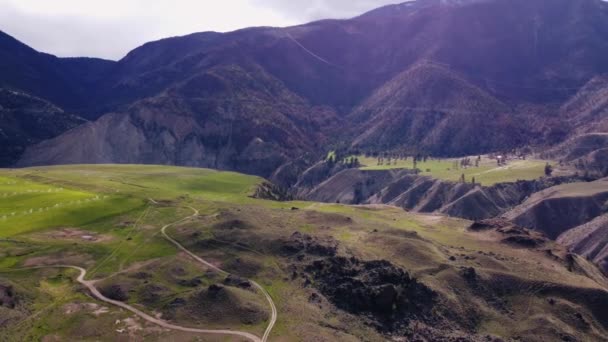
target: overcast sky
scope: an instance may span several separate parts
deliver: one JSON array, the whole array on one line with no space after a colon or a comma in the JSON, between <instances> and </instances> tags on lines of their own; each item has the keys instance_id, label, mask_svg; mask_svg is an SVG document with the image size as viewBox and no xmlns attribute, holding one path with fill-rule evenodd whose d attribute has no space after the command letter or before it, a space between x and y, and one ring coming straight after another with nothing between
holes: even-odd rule
<instances>
[{"instance_id":1,"label":"overcast sky","mask_svg":"<svg viewBox=\"0 0 608 342\"><path fill-rule=\"evenodd\" d=\"M386 4L404 2L399 0L0 0L0 29L38 50L61 56L81 56L98 57L116 60L121 58L129 51L146 42L162 38L204 31L217 31L224 32L251 26L288 26L324 18L348 18Z\"/></svg>"}]
</instances>

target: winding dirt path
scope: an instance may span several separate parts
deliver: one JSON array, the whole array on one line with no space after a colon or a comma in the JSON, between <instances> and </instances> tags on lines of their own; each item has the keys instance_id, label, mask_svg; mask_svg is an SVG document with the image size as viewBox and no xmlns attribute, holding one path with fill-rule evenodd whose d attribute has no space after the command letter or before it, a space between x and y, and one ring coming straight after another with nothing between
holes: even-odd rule
<instances>
[{"instance_id":1,"label":"winding dirt path","mask_svg":"<svg viewBox=\"0 0 608 342\"><path fill-rule=\"evenodd\" d=\"M78 270L80 274L76 280L83 285L99 300L125 309L132 312L147 321L168 329L194 333L226 335L231 335L245 338L255 342L261 342L262 340L258 337L252 334L246 332L227 330L213 330L192 328L175 325L149 315L144 312L133 307L125 303L107 298L102 294L99 291L94 285L96 281L89 281L85 280L87 271L79 266L61 265L55 266L48 266L45 268L66 268Z\"/></svg>"},{"instance_id":2,"label":"winding dirt path","mask_svg":"<svg viewBox=\"0 0 608 342\"><path fill-rule=\"evenodd\" d=\"M191 328L176 325L154 317L128 304L105 297L94 285L100 280L85 280L87 272L84 268L78 266L68 265L50 265L48 266L39 266L29 267L26 269L58 268L73 269L80 272L77 281L88 289L94 297L101 301L120 307L129 311L149 322L168 329L186 332L195 333L236 336L245 338L254 342L267 342L269 336L276 322L278 316L276 307L269 293L259 284L253 280L249 280L252 284L262 292L270 305L272 312L271 319L267 328L262 338L247 332L232 330L218 330ZM198 262L219 273L225 275L231 274L197 256L167 234L166 229L183 221L197 217L200 211L192 207L188 207L194 211L194 214L162 227L161 232L166 239ZM156 204L156 201L150 199L151 202Z\"/></svg>"},{"instance_id":3,"label":"winding dirt path","mask_svg":"<svg viewBox=\"0 0 608 342\"><path fill-rule=\"evenodd\" d=\"M199 215L199 211L192 207L188 207L195 212L193 215L174 223L162 227L161 232L166 239L172 243L179 249L200 263L213 270L223 275L230 275L230 273L206 261L190 251L166 233L166 229L184 220L194 218ZM268 326L260 342L266 342L277 320L278 314L276 307L269 293L258 283L249 279L252 284L262 292L268 302L271 309L271 318Z\"/></svg>"}]
</instances>

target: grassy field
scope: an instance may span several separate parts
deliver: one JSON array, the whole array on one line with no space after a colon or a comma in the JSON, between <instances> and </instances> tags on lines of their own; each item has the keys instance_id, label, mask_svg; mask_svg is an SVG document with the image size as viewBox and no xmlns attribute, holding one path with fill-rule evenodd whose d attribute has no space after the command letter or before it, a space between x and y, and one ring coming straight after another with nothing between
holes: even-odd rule
<instances>
[{"instance_id":1,"label":"grassy field","mask_svg":"<svg viewBox=\"0 0 608 342\"><path fill-rule=\"evenodd\" d=\"M530 180L537 179L544 176L544 169L547 161L539 160L514 160L510 161L504 166L498 166L496 161L484 156L481 161L478 167L461 168L459 165L459 159L430 159L425 162L417 162L417 168L421 170L421 174L435 178L451 181L460 181L462 175L464 174L466 182L472 182L474 177L476 182L487 187L498 183L511 182L519 180ZM378 165L377 158L361 156L359 158L363 170L414 169L413 159L392 161L391 165Z\"/></svg>"},{"instance_id":2,"label":"grassy field","mask_svg":"<svg viewBox=\"0 0 608 342\"><path fill-rule=\"evenodd\" d=\"M249 197L262 179L234 173L199 169L156 166L77 165L0 171L0 284L12 285L20 300L13 310L0 305L0 340L65 340L238 341L234 339L164 330L143 321L125 311L92 299L75 280L76 271L50 268L23 269L30 266L71 264L84 267L100 289L119 287L125 296L124 301L149 313L185 326L246 331L261 336L268 321L268 310L260 293L227 285L223 276L210 271L180 252L159 233L163 226L174 222L167 232L194 253L234 274L258 281L271 294L278 308L279 318L270 340L285 341L333 340L340 341L385 341L386 337L364 322L362 318L336 309L327 299L310 300L319 293L314 283L307 285L301 273L305 262L285 255L285 244L296 231L324 241L337 241L341 253L364 260L387 260L407 271L440 295L437 310L449 310L451 317L477 316L474 328L480 334L496 334L508 339L517 336L558 336L567 319L561 310L574 304L556 294L560 306L545 305L547 299L527 290L540 282L591 289L602 288L601 282L580 272L570 272L559 258L547 256L546 249L553 249L558 256L560 247L549 243L540 250L517 248L504 244L491 233L473 233L466 231L470 221L409 213L397 208L381 206L351 206L305 202L273 202ZM487 300L461 276L462 269L472 266L483 281L508 278L515 291ZM581 336L592 340L605 331L595 323L588 308L578 304L578 310L592 327ZM215 283L226 288L220 297L209 292ZM530 321L529 316L548 317L548 321ZM193 213L193 207L201 213L198 217L184 220ZM542 332L548 327L557 331L553 335Z\"/></svg>"}]
</instances>

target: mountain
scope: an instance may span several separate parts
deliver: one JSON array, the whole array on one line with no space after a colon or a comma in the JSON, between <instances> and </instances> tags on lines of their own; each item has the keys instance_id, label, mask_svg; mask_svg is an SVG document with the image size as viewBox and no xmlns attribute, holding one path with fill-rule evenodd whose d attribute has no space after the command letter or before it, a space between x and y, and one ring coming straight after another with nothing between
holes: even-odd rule
<instances>
[{"instance_id":1,"label":"mountain","mask_svg":"<svg viewBox=\"0 0 608 342\"><path fill-rule=\"evenodd\" d=\"M155 97L136 102L124 111L105 115L94 123L89 123L28 150L24 157L29 163L39 164L100 163L140 163L184 165L238 170L251 173L269 174L282 164L299 155L319 149L325 139L323 135L324 127L333 125L336 119L331 111L312 107L304 100L286 89L281 83L256 66L242 67L235 65L213 67L197 75Z\"/></svg>"},{"instance_id":2,"label":"mountain","mask_svg":"<svg viewBox=\"0 0 608 342\"><path fill-rule=\"evenodd\" d=\"M61 109L46 101L27 94L0 88L0 146L4 146L0 150L0 165L10 165L16 162L27 146L52 138L68 130L83 124L86 120L74 115L65 112Z\"/></svg>"},{"instance_id":3,"label":"mountain","mask_svg":"<svg viewBox=\"0 0 608 342\"><path fill-rule=\"evenodd\" d=\"M355 132L361 132L352 143L363 148L389 149L399 146L418 146L434 155L465 155L483 150L490 151L524 144L527 127L524 120L518 120L518 115L507 105L485 91L465 80L457 74L442 66L433 64L423 64L413 67L400 74L377 90L358 108L349 117L350 123L361 123L354 127Z\"/></svg>"},{"instance_id":4,"label":"mountain","mask_svg":"<svg viewBox=\"0 0 608 342\"><path fill-rule=\"evenodd\" d=\"M258 27L226 33L205 32L153 42L136 49L116 63L96 62L87 66L87 76L74 82L75 93L92 84L85 117L94 119L101 113L108 113L86 127L30 149L19 165L38 165L43 163L116 162L159 163L214 166L269 176L272 168L306 152L318 156L335 146L349 146L366 150L390 150L404 147L443 156L479 153L533 144L554 144L567 138L576 120L564 120L560 108L593 79L608 73L608 4L598 0L513 0L451 1L419 0L378 9L349 20L325 20L287 28ZM113 129L111 125L131 121L143 123L135 131ZM133 136L147 137L136 144L123 144L108 153L110 141L127 142ZM188 117L187 131L177 133L172 121ZM257 137L264 142L264 151L248 149ZM240 120L241 132L227 129L236 118ZM237 77L223 77L226 70L240 70ZM165 103L162 114L150 108ZM193 79L207 80L203 90ZM267 82L275 87L261 95ZM171 139L162 138L158 132L170 132ZM208 107L194 105L201 102L214 104ZM87 130L109 133L88 135ZM212 81L219 72L222 82ZM72 61L59 61L66 63L74 70Z\"/></svg>"},{"instance_id":5,"label":"mountain","mask_svg":"<svg viewBox=\"0 0 608 342\"><path fill-rule=\"evenodd\" d=\"M95 104L91 100L100 79L112 66L115 62L92 58L58 58L54 56L36 51L5 33L0 31L0 87L21 91L49 101L66 110L79 113L81 117L96 118L88 109Z\"/></svg>"}]
</instances>

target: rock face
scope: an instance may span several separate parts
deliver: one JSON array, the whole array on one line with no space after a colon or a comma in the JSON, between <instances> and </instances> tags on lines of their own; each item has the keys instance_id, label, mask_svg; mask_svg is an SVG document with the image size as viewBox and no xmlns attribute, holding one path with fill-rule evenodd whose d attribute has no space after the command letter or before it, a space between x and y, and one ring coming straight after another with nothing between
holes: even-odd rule
<instances>
[{"instance_id":1,"label":"rock face","mask_svg":"<svg viewBox=\"0 0 608 342\"><path fill-rule=\"evenodd\" d=\"M562 234L558 237L557 241L562 244L569 247L571 251L588 259L599 265L603 272L608 275L608 215L603 215L587 223L572 229Z\"/></svg>"},{"instance_id":2,"label":"rock face","mask_svg":"<svg viewBox=\"0 0 608 342\"><path fill-rule=\"evenodd\" d=\"M428 313L432 308L435 295L429 288L419 283L403 270L386 261L362 261L355 258L335 257L318 260L307 266L306 271L310 273L315 283L315 287L339 308L357 314L370 313L385 323L397 323L407 317L411 318Z\"/></svg>"},{"instance_id":3,"label":"rock face","mask_svg":"<svg viewBox=\"0 0 608 342\"><path fill-rule=\"evenodd\" d=\"M122 286L118 284L112 284L100 289L100 292L107 298L119 301L126 302L129 298L127 290Z\"/></svg>"},{"instance_id":4,"label":"rock face","mask_svg":"<svg viewBox=\"0 0 608 342\"><path fill-rule=\"evenodd\" d=\"M526 228L531 228L541 231L551 238L556 239L563 233L571 229L584 224L603 214L606 210L606 202L608 198L608 180L604 179L589 183L579 183L559 185L536 193L522 204L506 214L504 217Z\"/></svg>"},{"instance_id":5,"label":"rock face","mask_svg":"<svg viewBox=\"0 0 608 342\"><path fill-rule=\"evenodd\" d=\"M12 286L8 285L4 285L0 284L0 306L2 306L11 309L15 308L15 306L17 302L14 291Z\"/></svg>"},{"instance_id":6,"label":"rock face","mask_svg":"<svg viewBox=\"0 0 608 342\"><path fill-rule=\"evenodd\" d=\"M468 229L475 232L493 230L501 235L500 242L510 245L517 248L528 248L535 249L543 246L547 242L549 241L542 233L526 229L518 226L504 219L489 219L487 220L477 221L470 226Z\"/></svg>"},{"instance_id":7,"label":"rock face","mask_svg":"<svg viewBox=\"0 0 608 342\"><path fill-rule=\"evenodd\" d=\"M282 84L259 68L244 69L237 66L225 66L205 72L170 90L168 94L136 103L125 112L106 115L94 123L87 124L29 150L19 162L20 166L53 164L90 163L143 163L181 165L237 170L242 172L268 176L281 165L299 154L313 149L313 143L322 143L324 138L317 133L319 129L318 116L310 117L308 113L316 111L303 100L287 90ZM290 104L276 105L283 102Z\"/></svg>"},{"instance_id":8,"label":"rock face","mask_svg":"<svg viewBox=\"0 0 608 342\"><path fill-rule=\"evenodd\" d=\"M380 330L393 331L406 327L410 319L425 320L433 307L437 295L428 287L420 283L404 270L385 260L365 261L341 252L338 242L332 238L319 238L296 232L286 241L280 241L280 253L292 260L292 281L302 276L305 280L304 286L313 286L330 302L340 309L365 317L368 322ZM314 301L321 302L317 295Z\"/></svg>"},{"instance_id":9,"label":"rock face","mask_svg":"<svg viewBox=\"0 0 608 342\"><path fill-rule=\"evenodd\" d=\"M495 217L504 213L521 203L532 194L559 184L572 182L578 180L574 178L555 178L531 181L521 181L513 183L498 184L490 187L484 187L476 185L447 182L413 174L410 170L372 171L367 171L356 169L349 169L338 173L329 179L310 189L298 189L300 196L308 200L332 203L338 202L346 204L386 204L398 206L411 211L427 213L435 212L472 220L481 220Z\"/></svg>"}]
</instances>

